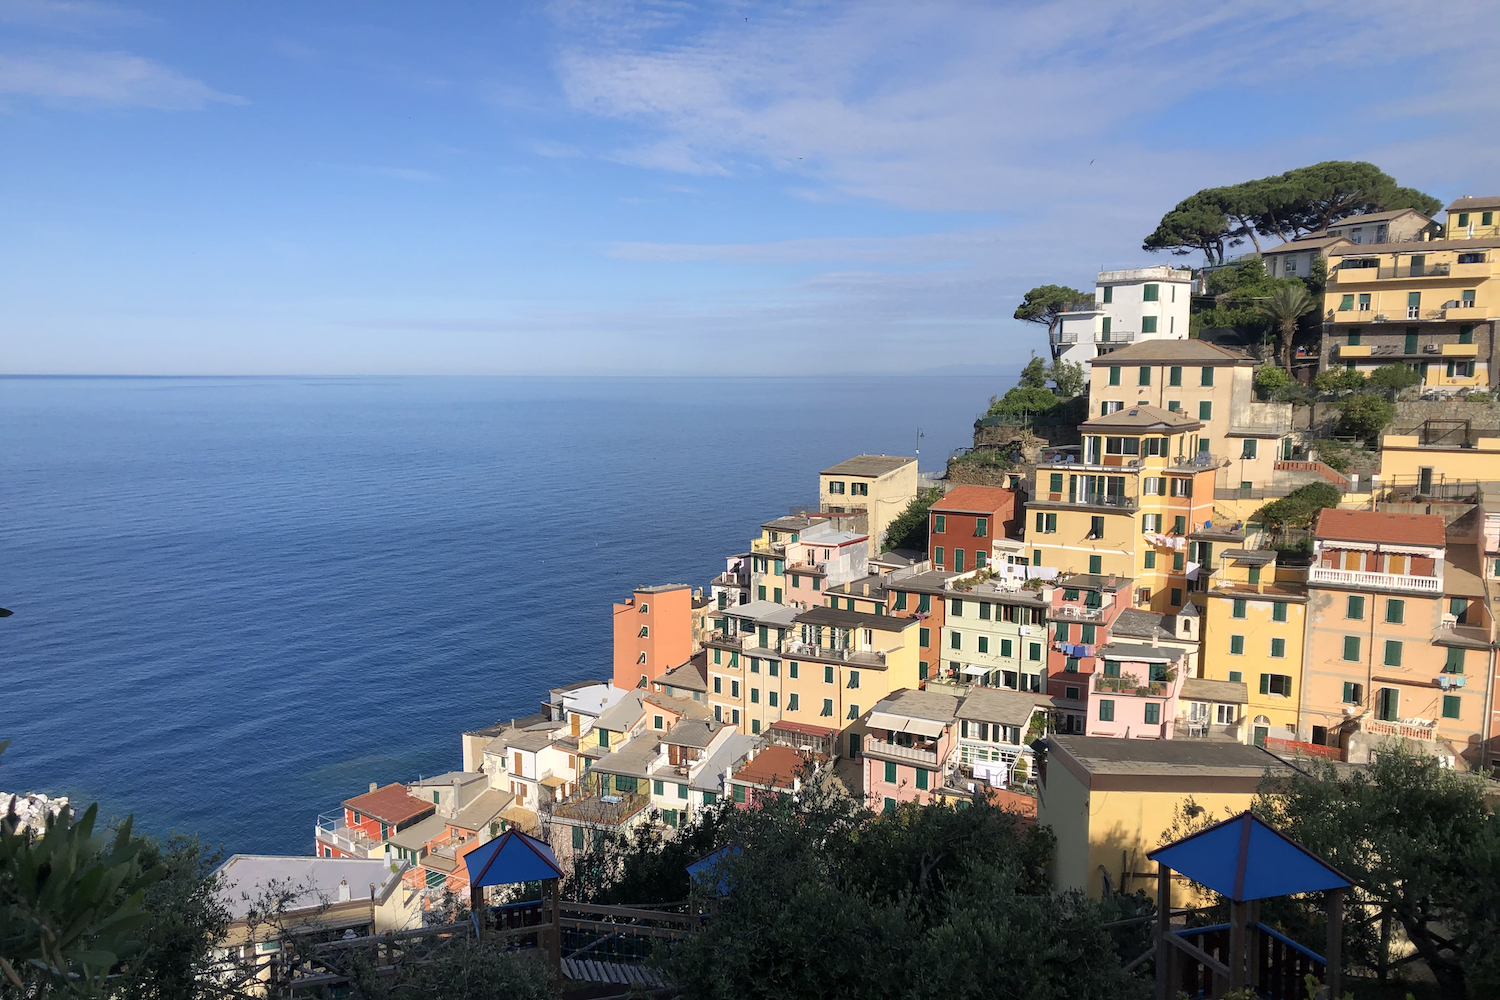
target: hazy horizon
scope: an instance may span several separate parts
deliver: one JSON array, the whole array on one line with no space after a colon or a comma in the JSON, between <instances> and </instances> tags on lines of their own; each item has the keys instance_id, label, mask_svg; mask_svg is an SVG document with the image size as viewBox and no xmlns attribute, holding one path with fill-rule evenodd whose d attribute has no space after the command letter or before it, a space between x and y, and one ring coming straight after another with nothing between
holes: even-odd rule
<instances>
[{"instance_id":1,"label":"hazy horizon","mask_svg":"<svg viewBox=\"0 0 1500 1000\"><path fill-rule=\"evenodd\" d=\"M1441 199L1492 193L1500 162L1492 122L1500 91L1500 19L1477 1L1429 7L1338 0L1309 9L1260 2L1206 10L1143 4L554 3L442 9L395 4L135 5L84 0L0 0L0 328L8 373L71 375L873 375L1015 365L1045 346L1040 330L1009 318L1025 289L1047 282L1090 288L1097 269L1197 261L1139 249L1161 214L1190 193L1328 159L1362 159ZM1397 54L1416 88L1350 85Z\"/></svg>"}]
</instances>

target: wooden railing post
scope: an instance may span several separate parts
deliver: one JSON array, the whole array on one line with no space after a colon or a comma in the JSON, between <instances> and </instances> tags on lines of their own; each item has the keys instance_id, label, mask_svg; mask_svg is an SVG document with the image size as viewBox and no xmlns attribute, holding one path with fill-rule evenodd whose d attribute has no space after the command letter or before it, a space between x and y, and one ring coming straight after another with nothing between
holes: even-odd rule
<instances>
[{"instance_id":1,"label":"wooden railing post","mask_svg":"<svg viewBox=\"0 0 1500 1000\"><path fill-rule=\"evenodd\" d=\"M476 938L481 941L485 939L483 902L483 889L471 883L470 898L471 914L475 922Z\"/></svg>"},{"instance_id":2,"label":"wooden railing post","mask_svg":"<svg viewBox=\"0 0 1500 1000\"><path fill-rule=\"evenodd\" d=\"M561 975L561 929L560 906L560 879L550 879L551 926L548 938L549 961L555 973Z\"/></svg>"},{"instance_id":3,"label":"wooden railing post","mask_svg":"<svg viewBox=\"0 0 1500 1000\"><path fill-rule=\"evenodd\" d=\"M1158 861L1157 922L1157 935L1155 961L1156 969L1154 1000L1175 1000L1178 984L1173 981L1176 950L1171 943L1171 869Z\"/></svg>"},{"instance_id":4,"label":"wooden railing post","mask_svg":"<svg viewBox=\"0 0 1500 1000\"><path fill-rule=\"evenodd\" d=\"M1327 942L1325 952L1325 983L1327 984L1329 1000L1339 1000L1341 984L1341 957L1343 906L1345 888L1334 888L1327 893Z\"/></svg>"}]
</instances>

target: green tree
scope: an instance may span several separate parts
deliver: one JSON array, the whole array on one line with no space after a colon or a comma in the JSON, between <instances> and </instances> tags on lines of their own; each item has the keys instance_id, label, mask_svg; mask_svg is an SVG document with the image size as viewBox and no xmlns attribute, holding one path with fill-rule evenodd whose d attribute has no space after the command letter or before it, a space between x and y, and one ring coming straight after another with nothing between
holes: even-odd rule
<instances>
[{"instance_id":1,"label":"green tree","mask_svg":"<svg viewBox=\"0 0 1500 1000\"><path fill-rule=\"evenodd\" d=\"M1368 906L1399 927L1433 975L1445 1000L1500 996L1500 964L1494 946L1500 926L1500 821L1486 805L1483 777L1442 767L1436 758L1413 753L1404 742L1390 740L1367 768L1338 769L1326 761L1306 760L1286 777L1266 778L1253 808L1268 822L1344 873L1354 882L1345 926L1358 930ZM1383 964L1379 939L1354 933L1346 951L1346 965L1376 967Z\"/></svg>"},{"instance_id":2,"label":"green tree","mask_svg":"<svg viewBox=\"0 0 1500 1000\"><path fill-rule=\"evenodd\" d=\"M921 491L889 525L883 551L906 549L926 552L928 543L928 513L931 506L942 497L943 492L939 487Z\"/></svg>"},{"instance_id":3,"label":"green tree","mask_svg":"<svg viewBox=\"0 0 1500 1000\"><path fill-rule=\"evenodd\" d=\"M1372 387L1400 390L1414 386L1420 383L1422 379L1415 369L1404 364L1395 363L1381 366L1372 371L1368 377L1368 385Z\"/></svg>"},{"instance_id":4,"label":"green tree","mask_svg":"<svg viewBox=\"0 0 1500 1000\"><path fill-rule=\"evenodd\" d=\"M1048 369L1047 377L1055 384L1057 395L1064 398L1072 398L1083 394L1086 382L1081 363L1059 360Z\"/></svg>"},{"instance_id":5,"label":"green tree","mask_svg":"<svg viewBox=\"0 0 1500 1000\"><path fill-rule=\"evenodd\" d=\"M1048 376L1047 367L1044 361L1033 352L1032 356L1022 371L1018 383L1021 387L1045 389Z\"/></svg>"},{"instance_id":6,"label":"green tree","mask_svg":"<svg viewBox=\"0 0 1500 1000\"><path fill-rule=\"evenodd\" d=\"M1339 402L1340 415L1334 427L1338 433L1353 435L1366 442L1375 442L1384 428L1389 424L1394 415L1394 406L1382 396L1369 393L1357 393Z\"/></svg>"},{"instance_id":7,"label":"green tree","mask_svg":"<svg viewBox=\"0 0 1500 1000\"><path fill-rule=\"evenodd\" d=\"M1293 343L1300 318L1316 308L1317 304L1306 287L1299 282L1284 284L1278 287L1268 296L1257 302L1255 307L1257 311L1271 320L1279 336L1279 345L1286 371L1290 376Z\"/></svg>"},{"instance_id":8,"label":"green tree","mask_svg":"<svg viewBox=\"0 0 1500 1000\"><path fill-rule=\"evenodd\" d=\"M1354 369L1338 368L1330 368L1319 372L1314 378L1313 386L1322 392L1333 392L1365 388L1367 382L1366 376Z\"/></svg>"},{"instance_id":9,"label":"green tree","mask_svg":"<svg viewBox=\"0 0 1500 1000\"><path fill-rule=\"evenodd\" d=\"M1288 387L1292 384L1292 378L1284 369L1268 365L1257 368L1254 378L1255 388L1268 392Z\"/></svg>"},{"instance_id":10,"label":"green tree","mask_svg":"<svg viewBox=\"0 0 1500 1000\"><path fill-rule=\"evenodd\" d=\"M1016 308L1012 318L1041 325L1047 328L1050 341L1058 323L1060 314L1082 303L1092 307L1093 301L1090 295L1067 286L1044 285L1036 287L1025 293L1022 304Z\"/></svg>"},{"instance_id":11,"label":"green tree","mask_svg":"<svg viewBox=\"0 0 1500 1000\"><path fill-rule=\"evenodd\" d=\"M1004 396L992 401L988 411L988 415L1047 415L1058 409L1064 401L1051 390L1018 385L1007 391Z\"/></svg>"},{"instance_id":12,"label":"green tree","mask_svg":"<svg viewBox=\"0 0 1500 1000\"><path fill-rule=\"evenodd\" d=\"M1273 529L1279 529L1287 527L1304 528L1311 526L1318 512L1327 507L1335 507L1342 501L1342 495L1336 486L1326 482L1314 482L1295 489L1285 497L1264 505L1252 518Z\"/></svg>"}]
</instances>

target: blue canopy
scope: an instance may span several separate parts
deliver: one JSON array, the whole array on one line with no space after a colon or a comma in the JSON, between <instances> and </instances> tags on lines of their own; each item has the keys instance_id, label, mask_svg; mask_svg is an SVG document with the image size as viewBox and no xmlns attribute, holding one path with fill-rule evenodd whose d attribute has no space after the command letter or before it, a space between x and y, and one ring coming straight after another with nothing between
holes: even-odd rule
<instances>
[{"instance_id":1,"label":"blue canopy","mask_svg":"<svg viewBox=\"0 0 1500 1000\"><path fill-rule=\"evenodd\" d=\"M1244 901L1346 887L1353 884L1339 872L1247 811L1181 840L1148 853L1148 857L1235 901Z\"/></svg>"},{"instance_id":2,"label":"blue canopy","mask_svg":"<svg viewBox=\"0 0 1500 1000\"><path fill-rule=\"evenodd\" d=\"M477 888L559 878L563 875L552 850L548 845L515 829L511 830L469 852L464 858L472 887Z\"/></svg>"},{"instance_id":3,"label":"blue canopy","mask_svg":"<svg viewBox=\"0 0 1500 1000\"><path fill-rule=\"evenodd\" d=\"M729 860L741 854L739 846L731 844L712 853L688 865L686 869L693 884L701 889L711 889L721 896L728 892L728 881L726 875L726 870Z\"/></svg>"}]
</instances>

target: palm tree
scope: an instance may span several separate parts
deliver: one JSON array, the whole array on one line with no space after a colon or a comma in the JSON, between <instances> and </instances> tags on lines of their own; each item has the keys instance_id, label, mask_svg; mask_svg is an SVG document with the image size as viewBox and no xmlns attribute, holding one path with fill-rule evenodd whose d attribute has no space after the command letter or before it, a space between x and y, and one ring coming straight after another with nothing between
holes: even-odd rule
<instances>
[{"instance_id":1,"label":"palm tree","mask_svg":"<svg viewBox=\"0 0 1500 1000\"><path fill-rule=\"evenodd\" d=\"M1284 353L1284 362L1287 373L1291 372L1291 357L1293 341L1300 317L1318 307L1313 297L1304 285L1299 282L1294 284L1290 283L1277 287L1271 295L1257 300L1255 305L1256 311L1271 318L1276 325L1281 349Z\"/></svg>"}]
</instances>

